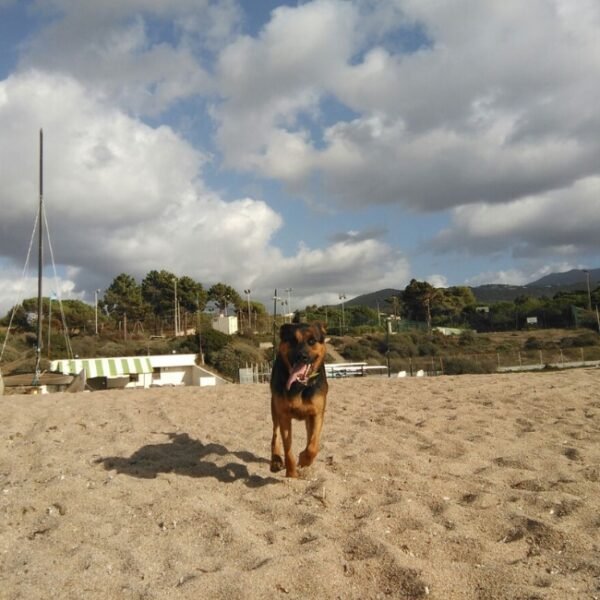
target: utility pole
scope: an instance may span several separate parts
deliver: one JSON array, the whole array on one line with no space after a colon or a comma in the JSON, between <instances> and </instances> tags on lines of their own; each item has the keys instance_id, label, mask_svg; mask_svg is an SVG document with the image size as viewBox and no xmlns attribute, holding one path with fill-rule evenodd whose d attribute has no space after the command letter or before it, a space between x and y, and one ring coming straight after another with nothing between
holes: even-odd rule
<instances>
[{"instance_id":1,"label":"utility pole","mask_svg":"<svg viewBox=\"0 0 600 600\"><path fill-rule=\"evenodd\" d=\"M339 296L340 301L341 299L342 315L341 328L341 332L342 336L344 334L345 324L344 300L346 299L346 294L344 293L340 293Z\"/></svg>"},{"instance_id":2,"label":"utility pole","mask_svg":"<svg viewBox=\"0 0 600 600\"><path fill-rule=\"evenodd\" d=\"M101 290L100 289L96 289L94 293L95 295L95 335L98 336L98 294L99 294Z\"/></svg>"},{"instance_id":3,"label":"utility pole","mask_svg":"<svg viewBox=\"0 0 600 600\"><path fill-rule=\"evenodd\" d=\"M40 385L40 379L41 369L40 365L42 345L42 281L43 259L43 163L43 130L40 128L39 137L39 191L38 230L39 234L38 245L38 298L37 313L36 354L35 373L32 385Z\"/></svg>"},{"instance_id":4,"label":"utility pole","mask_svg":"<svg viewBox=\"0 0 600 600\"><path fill-rule=\"evenodd\" d=\"M175 337L177 337L179 332L178 329L178 309L177 286L177 278L173 278L174 284L174 333Z\"/></svg>"},{"instance_id":5,"label":"utility pole","mask_svg":"<svg viewBox=\"0 0 600 600\"><path fill-rule=\"evenodd\" d=\"M247 298L248 318L248 332L250 333L252 332L251 313L250 297L251 291L250 289L245 289L244 292L246 294Z\"/></svg>"},{"instance_id":6,"label":"utility pole","mask_svg":"<svg viewBox=\"0 0 600 600\"><path fill-rule=\"evenodd\" d=\"M200 297L201 296L197 295L197 329L198 341L200 360L202 365L204 365L204 356L202 348L201 320L200 301Z\"/></svg>"},{"instance_id":7,"label":"utility pole","mask_svg":"<svg viewBox=\"0 0 600 600\"><path fill-rule=\"evenodd\" d=\"M591 311L592 309L591 296L590 279L590 275L589 270L585 269L582 269L582 272L586 274L587 285L588 301L588 310Z\"/></svg>"},{"instance_id":8,"label":"utility pole","mask_svg":"<svg viewBox=\"0 0 600 600\"><path fill-rule=\"evenodd\" d=\"M277 288L275 288L274 293L273 299L274 303L273 308L273 316L274 314L273 323L273 363L275 360L276 355L277 339L277 301L281 299L277 295Z\"/></svg>"},{"instance_id":9,"label":"utility pole","mask_svg":"<svg viewBox=\"0 0 600 600\"><path fill-rule=\"evenodd\" d=\"M52 295L49 295L48 301L49 299L48 320L48 331L47 352L47 358L50 359L51 345L51 330L52 308Z\"/></svg>"},{"instance_id":10,"label":"utility pole","mask_svg":"<svg viewBox=\"0 0 600 600\"><path fill-rule=\"evenodd\" d=\"M293 311L291 303L291 293L294 289L290 287L291 288L286 288L285 291L287 293L288 301L288 309L287 309L290 315L290 323L292 320L292 316Z\"/></svg>"}]
</instances>

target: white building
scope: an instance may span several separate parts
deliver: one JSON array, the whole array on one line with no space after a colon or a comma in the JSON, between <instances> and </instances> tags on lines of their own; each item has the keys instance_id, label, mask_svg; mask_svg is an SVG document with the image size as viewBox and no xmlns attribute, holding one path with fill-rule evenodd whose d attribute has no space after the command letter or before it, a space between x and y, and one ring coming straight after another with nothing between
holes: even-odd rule
<instances>
[{"instance_id":1,"label":"white building","mask_svg":"<svg viewBox=\"0 0 600 600\"><path fill-rule=\"evenodd\" d=\"M235 316L225 316L221 314L217 317L213 318L212 324L212 328L225 334L229 335L233 335L238 332L238 318Z\"/></svg>"},{"instance_id":2,"label":"white building","mask_svg":"<svg viewBox=\"0 0 600 600\"><path fill-rule=\"evenodd\" d=\"M170 354L164 355L86 359L62 360L52 361L50 371L69 375L78 375L83 369L88 387L95 390L106 389L147 388L154 386L210 386L226 382L212 373L196 365L196 354Z\"/></svg>"},{"instance_id":3,"label":"white building","mask_svg":"<svg viewBox=\"0 0 600 600\"><path fill-rule=\"evenodd\" d=\"M153 369L152 378L152 386L158 386L166 385L169 386L203 386L216 385L217 379L215 375L196 365L196 354L172 354L168 355L159 355L149 356L150 362Z\"/></svg>"}]
</instances>

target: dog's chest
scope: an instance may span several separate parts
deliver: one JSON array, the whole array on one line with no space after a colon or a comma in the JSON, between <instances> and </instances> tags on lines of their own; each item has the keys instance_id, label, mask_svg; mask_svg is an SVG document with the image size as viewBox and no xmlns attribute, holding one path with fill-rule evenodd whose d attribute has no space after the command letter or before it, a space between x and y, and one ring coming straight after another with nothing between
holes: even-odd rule
<instances>
[{"instance_id":1,"label":"dog's chest","mask_svg":"<svg viewBox=\"0 0 600 600\"><path fill-rule=\"evenodd\" d=\"M317 408L311 400L303 400L301 396L298 395L291 398L288 398L286 402L286 410L290 413L292 417L299 420L303 420L310 416L315 416L317 413Z\"/></svg>"}]
</instances>

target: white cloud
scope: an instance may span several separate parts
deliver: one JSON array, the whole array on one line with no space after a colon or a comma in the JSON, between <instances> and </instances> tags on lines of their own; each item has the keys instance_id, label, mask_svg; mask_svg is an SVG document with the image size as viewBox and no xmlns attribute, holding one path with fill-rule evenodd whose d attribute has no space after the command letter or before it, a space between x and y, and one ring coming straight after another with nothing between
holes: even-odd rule
<instances>
[{"instance_id":1,"label":"white cloud","mask_svg":"<svg viewBox=\"0 0 600 600\"><path fill-rule=\"evenodd\" d=\"M105 1L99 3L77 2L70 0L47 0L37 3L37 11L53 18L25 47L21 62L21 69L34 68L61 73L77 78L81 83L94 89L119 106L135 114L156 116L178 101L200 94L210 93L212 89L212 78L203 62L203 52L215 51L232 38L241 18L237 3L232 0L223 2L176 0L166 3L153 0L131 0L127 2Z\"/></svg>"},{"instance_id":2,"label":"white cloud","mask_svg":"<svg viewBox=\"0 0 600 600\"><path fill-rule=\"evenodd\" d=\"M447 277L441 274L431 274L424 279L431 285L436 288L444 288L448 287L448 282Z\"/></svg>"},{"instance_id":3,"label":"white cloud","mask_svg":"<svg viewBox=\"0 0 600 600\"><path fill-rule=\"evenodd\" d=\"M329 0L320 0L293 8L281 7L275 10L271 20L256 39L247 36L241 37L223 51L218 62L218 89L225 102L216 107L213 114L219 125L217 139L227 165L245 169L257 169L271 177L279 177L288 182L306 174L305 156L310 150L307 144L307 132L297 128L299 116L303 114L317 115L320 97L332 75L355 50L353 36L358 16L352 4ZM287 167L281 168L284 161L288 163Z\"/></svg>"},{"instance_id":4,"label":"white cloud","mask_svg":"<svg viewBox=\"0 0 600 600\"><path fill-rule=\"evenodd\" d=\"M51 223L60 233L61 256L76 256L84 267L76 280L79 286L95 285L87 270L114 275L118 267L141 274L158 265L202 279L227 280L262 289L281 285L307 289L308 296L326 298L332 285L362 292L384 281L397 288L409 272L403 254L364 232L336 239L326 249L301 246L295 257L284 256L272 243L273 233L285 226L283 217L259 199L232 191L227 202L203 183L204 148L221 151L212 162L223 178L229 168L247 173L249 187L267 177L331 215L334 206L346 213L385 204L420 212L451 212L451 225L426 246L440 252L468 251L479 256L510 253L521 261L574 261L583 253L597 252L600 115L596 108L600 90L600 5L593 0L532 0L523 4L461 0L449 4L404 0L315 0L275 9L256 37L239 34L250 7L232 0L139 0L117 1L37 0L32 7L46 18L21 50L19 72L0 84L0 125L7 141L0 149L3 216L0 242L8 256L17 256L32 207L22 199L35 199L35 136L22 135L43 126L47 135L47 189ZM178 117L202 128L186 130L195 146L167 127L148 127L166 110L174 122ZM178 113L191 99L199 98L197 113ZM203 135L214 125L215 148Z\"/></svg>"},{"instance_id":5,"label":"white cloud","mask_svg":"<svg viewBox=\"0 0 600 600\"><path fill-rule=\"evenodd\" d=\"M506 5L465 0L448 6L398 1L389 28L400 28L413 21L429 35L433 43L411 54L395 54L372 38L366 41L360 18L376 14L365 4L321 0L278 11L257 39L241 38L222 52L218 82L225 101L213 112L219 124L217 137L228 165L282 179L294 190L308 194L316 173L338 205L355 207L395 203L417 210L433 211L484 201L499 203L569 185L596 172L600 153L600 118L595 108L595 98L600 97L600 42L594 25L600 23L600 8L592 3L566 9L564 4L538 1ZM352 120L335 122L323 131L323 147L306 124L307 119L319 126L321 102L330 95L359 115Z\"/></svg>"},{"instance_id":6,"label":"white cloud","mask_svg":"<svg viewBox=\"0 0 600 600\"><path fill-rule=\"evenodd\" d=\"M0 158L3 168L3 185L0 195L3 217L1 224L0 253L16 261L24 257L37 205L37 127L43 124L45 137L45 205L58 263L78 266L104 277L113 277L123 270L139 277L154 268L168 268L177 273L187 273L213 279L235 279L246 269L254 271L269 252L268 239L281 224L281 218L263 202L249 199L226 203L204 187L199 177L204 157L166 127L152 129L87 95L81 86L69 78L32 72L0 82L0 126L5 133Z\"/></svg>"},{"instance_id":7,"label":"white cloud","mask_svg":"<svg viewBox=\"0 0 600 600\"><path fill-rule=\"evenodd\" d=\"M37 297L38 281L37 274L33 268L24 272L10 266L5 266L0 276L0 318L6 316L9 310L22 303L24 299ZM58 299L78 299L83 300L83 292L77 292L75 283L67 274L66 277L56 276L49 277L43 276L42 283L45 296L55 295Z\"/></svg>"},{"instance_id":8,"label":"white cloud","mask_svg":"<svg viewBox=\"0 0 600 600\"><path fill-rule=\"evenodd\" d=\"M600 176L580 180L568 188L524 198L505 204L495 205L484 203L459 207L453 211L453 222L449 228L439 233L430 245L436 252L442 253L450 251L490 254L511 247L519 257L532 257L545 253L567 256L600 251L600 241L597 233L600 228Z\"/></svg>"},{"instance_id":9,"label":"white cloud","mask_svg":"<svg viewBox=\"0 0 600 600\"><path fill-rule=\"evenodd\" d=\"M494 284L515 285L522 286L533 282L543 277L552 273L560 273L568 271L575 268L581 268L580 265L570 262L558 262L554 261L541 267L534 267L519 269L492 270L486 271L468 279L465 283L470 286L476 286L488 284Z\"/></svg>"},{"instance_id":10,"label":"white cloud","mask_svg":"<svg viewBox=\"0 0 600 600\"><path fill-rule=\"evenodd\" d=\"M247 286L266 299L274 286L292 286L302 295L323 293L344 285L348 292L362 293L381 283L395 284L407 274L406 260L384 243L357 233L324 249L309 248L302 242L295 256L286 257L270 240L282 223L282 217L263 202L249 197L226 202L204 185L200 176L205 157L167 127L152 128L124 114L88 92L72 78L29 71L0 82L0 123L5 142L0 148L3 184L0 190L0 257L17 265L24 259L37 207L38 126L44 126L45 173L44 204L58 268L71 268L69 280L74 282L73 295L86 291L89 300L93 289L109 284L121 271L140 279L151 269L167 269L179 275L189 275L207 285L220 280L241 288Z\"/></svg>"},{"instance_id":11,"label":"white cloud","mask_svg":"<svg viewBox=\"0 0 600 600\"><path fill-rule=\"evenodd\" d=\"M397 287L407 284L410 270L406 257L382 241L351 235L349 238L335 243L325 249L312 249L301 243L295 256L286 258L282 257L273 263L266 263L258 280L264 296L275 287L281 290L289 286L295 290L294 295L300 297L293 305L303 307L308 304L339 304L339 293L345 293L348 299L378 289L389 287Z\"/></svg>"}]
</instances>

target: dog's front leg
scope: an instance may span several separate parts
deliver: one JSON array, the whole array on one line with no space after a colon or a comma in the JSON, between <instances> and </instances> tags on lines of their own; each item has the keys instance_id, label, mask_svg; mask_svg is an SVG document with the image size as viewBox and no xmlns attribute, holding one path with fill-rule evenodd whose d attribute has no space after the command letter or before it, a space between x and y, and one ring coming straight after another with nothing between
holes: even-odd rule
<instances>
[{"instance_id":1,"label":"dog's front leg","mask_svg":"<svg viewBox=\"0 0 600 600\"><path fill-rule=\"evenodd\" d=\"M273 432L271 446L271 459L270 468L271 472L279 472L283 467L284 463L281 448L279 437L279 419L274 405L274 401L272 401L272 410Z\"/></svg>"},{"instance_id":2,"label":"dog's front leg","mask_svg":"<svg viewBox=\"0 0 600 600\"><path fill-rule=\"evenodd\" d=\"M300 453L299 460L299 465L303 467L311 465L314 461L319 450L319 444L321 431L323 423L323 419L321 415L317 415L306 418L307 444L305 450Z\"/></svg>"},{"instance_id":3,"label":"dog's front leg","mask_svg":"<svg viewBox=\"0 0 600 600\"><path fill-rule=\"evenodd\" d=\"M284 453L286 470L286 477L297 477L296 462L292 452L292 421L291 416L283 415L279 421L281 435L284 449Z\"/></svg>"}]
</instances>

